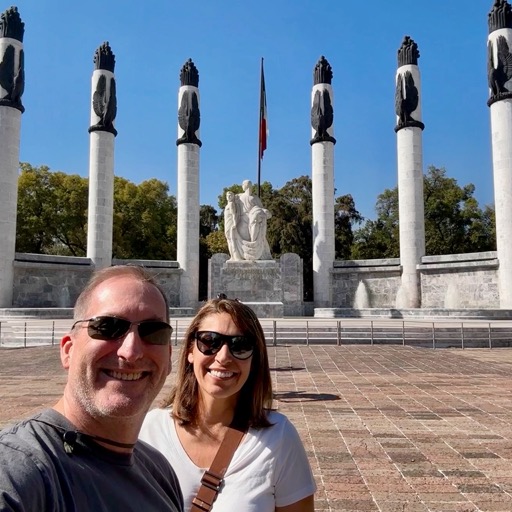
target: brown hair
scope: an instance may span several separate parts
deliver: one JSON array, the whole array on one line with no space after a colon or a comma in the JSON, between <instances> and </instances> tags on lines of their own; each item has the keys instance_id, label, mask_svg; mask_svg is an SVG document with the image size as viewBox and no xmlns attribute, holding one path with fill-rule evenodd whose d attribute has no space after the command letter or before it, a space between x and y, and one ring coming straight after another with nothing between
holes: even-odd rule
<instances>
[{"instance_id":1,"label":"brown hair","mask_svg":"<svg viewBox=\"0 0 512 512\"><path fill-rule=\"evenodd\" d=\"M133 277L135 280L148 283L154 286L161 294L166 306L166 321L169 322L169 307L167 298L163 290L156 282L152 275L144 267L133 265L119 265L102 269L93 273L90 279L78 297L74 307L74 320L82 320L88 309L92 293L98 286L107 280L116 277Z\"/></svg>"},{"instance_id":2,"label":"brown hair","mask_svg":"<svg viewBox=\"0 0 512 512\"><path fill-rule=\"evenodd\" d=\"M235 411L235 420L238 426L245 428L251 427L260 428L272 426L267 417L267 413L272 405L272 385L264 333L259 320L251 308L236 300L221 298L208 301L201 307L189 326L185 334L177 369L176 383L169 396L164 402L164 406L172 405L173 416L181 424L195 424L199 411L199 389L192 365L188 360L188 354L193 348L195 341L194 336L203 320L210 315L225 313L229 314L236 326L240 329L242 334L250 336L255 340L255 346L252 358L249 377L240 391Z\"/></svg>"}]
</instances>

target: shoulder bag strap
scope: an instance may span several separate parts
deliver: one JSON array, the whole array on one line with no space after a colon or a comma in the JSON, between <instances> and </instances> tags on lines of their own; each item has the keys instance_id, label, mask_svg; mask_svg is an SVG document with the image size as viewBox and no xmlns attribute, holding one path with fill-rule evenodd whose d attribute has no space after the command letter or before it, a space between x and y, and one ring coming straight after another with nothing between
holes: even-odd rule
<instances>
[{"instance_id":1,"label":"shoulder bag strap","mask_svg":"<svg viewBox=\"0 0 512 512\"><path fill-rule=\"evenodd\" d=\"M196 496L192 501L191 512L209 512L211 509L222 484L224 475L234 454L246 431L239 430L233 427L229 427L223 440L211 465L209 470L205 471L201 480L201 485Z\"/></svg>"}]
</instances>

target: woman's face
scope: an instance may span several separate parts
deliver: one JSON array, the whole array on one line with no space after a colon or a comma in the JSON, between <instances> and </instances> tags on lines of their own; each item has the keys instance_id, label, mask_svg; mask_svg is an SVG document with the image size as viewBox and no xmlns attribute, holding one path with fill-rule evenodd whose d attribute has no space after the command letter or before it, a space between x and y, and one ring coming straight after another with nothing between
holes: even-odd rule
<instances>
[{"instance_id":1,"label":"woman's face","mask_svg":"<svg viewBox=\"0 0 512 512\"><path fill-rule=\"evenodd\" d=\"M212 355L204 355L197 347L195 340L188 355L188 360L193 366L202 399L206 403L213 401L227 401L234 408L236 404L240 391L249 377L251 366L252 356L244 360L237 359L231 353L226 342L217 353ZM196 331L213 331L218 333L232 336L244 334L236 325L228 313L216 313L205 317Z\"/></svg>"}]
</instances>

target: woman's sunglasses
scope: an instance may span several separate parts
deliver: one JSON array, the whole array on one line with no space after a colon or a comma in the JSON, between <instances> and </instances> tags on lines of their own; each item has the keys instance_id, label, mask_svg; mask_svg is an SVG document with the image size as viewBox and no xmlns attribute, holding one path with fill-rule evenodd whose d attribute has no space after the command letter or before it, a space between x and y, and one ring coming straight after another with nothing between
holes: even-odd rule
<instances>
[{"instance_id":1,"label":"woman's sunglasses","mask_svg":"<svg viewBox=\"0 0 512 512\"><path fill-rule=\"evenodd\" d=\"M233 357L241 360L245 360L252 356L254 349L254 341L249 337L242 335L230 336L211 331L197 331L194 336L198 350L205 355L209 356L215 354L220 351L223 345L227 343L229 350Z\"/></svg>"},{"instance_id":2,"label":"woman's sunglasses","mask_svg":"<svg viewBox=\"0 0 512 512\"><path fill-rule=\"evenodd\" d=\"M134 322L113 316L99 316L88 319L76 321L73 325L72 329L79 323L88 322L87 331L89 336L94 339L108 341L115 341L125 336L133 325L137 326L137 330L140 338L146 343L154 345L169 345L173 328L167 322L152 320L147 320L139 322Z\"/></svg>"}]
</instances>

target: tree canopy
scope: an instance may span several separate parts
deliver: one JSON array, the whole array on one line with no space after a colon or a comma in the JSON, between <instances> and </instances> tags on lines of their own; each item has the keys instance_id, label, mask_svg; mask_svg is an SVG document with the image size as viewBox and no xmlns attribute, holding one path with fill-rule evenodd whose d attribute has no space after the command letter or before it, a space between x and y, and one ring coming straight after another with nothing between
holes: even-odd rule
<instances>
[{"instance_id":1,"label":"tree canopy","mask_svg":"<svg viewBox=\"0 0 512 512\"><path fill-rule=\"evenodd\" d=\"M113 257L127 259L132 258L172 260L176 258L177 226L177 208L175 198L168 194L168 185L154 178L144 181L137 185L123 178L115 177L114 182L114 215L113 238Z\"/></svg>"},{"instance_id":2,"label":"tree canopy","mask_svg":"<svg viewBox=\"0 0 512 512\"><path fill-rule=\"evenodd\" d=\"M26 163L20 163L21 170L18 183L16 250L20 252L81 256L85 255L87 235L86 231L88 194L87 180L77 175L69 175L62 172L51 172L47 166L33 167Z\"/></svg>"},{"instance_id":3,"label":"tree canopy","mask_svg":"<svg viewBox=\"0 0 512 512\"><path fill-rule=\"evenodd\" d=\"M473 184L459 186L456 180L447 176L445 169L430 166L424 176L424 207L426 254L431 255L453 254L494 250L496 245L496 238L494 220L494 208L488 205L481 209L474 195L475 188ZM355 234L354 244L352 248L352 258L358 259L399 257L398 187L386 190L378 196L376 205L377 219L367 221Z\"/></svg>"},{"instance_id":4,"label":"tree canopy","mask_svg":"<svg viewBox=\"0 0 512 512\"><path fill-rule=\"evenodd\" d=\"M46 166L34 167L26 163L21 163L18 189L16 251L21 252L82 256L86 255L87 231L88 179L77 175L68 175L59 171L53 172ZM113 253L113 258L176 259L177 208L175 198L168 194L168 184L153 178L137 185L123 178L114 177Z\"/></svg>"}]
</instances>

